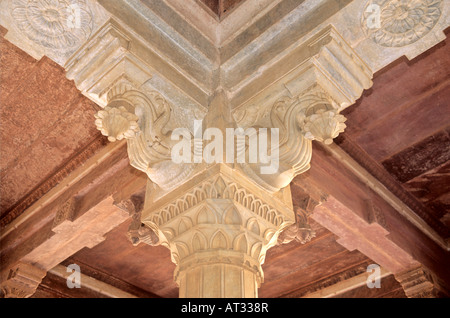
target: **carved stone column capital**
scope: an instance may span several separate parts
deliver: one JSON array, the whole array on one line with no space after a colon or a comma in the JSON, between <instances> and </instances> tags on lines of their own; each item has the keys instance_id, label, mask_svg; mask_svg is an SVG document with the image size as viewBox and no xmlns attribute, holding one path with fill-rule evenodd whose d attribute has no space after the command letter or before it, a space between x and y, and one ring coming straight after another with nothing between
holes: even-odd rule
<instances>
[{"instance_id":1,"label":"carved stone column capital","mask_svg":"<svg viewBox=\"0 0 450 318\"><path fill-rule=\"evenodd\" d=\"M281 234L278 239L278 244L287 244L295 240L303 244L304 244L312 240L316 235L315 231L311 227L308 223L308 218L313 212L316 206L320 205L326 198L315 199L310 195L306 193L298 194L297 192L298 203L299 201L300 205L294 207L296 223L290 226L284 231Z\"/></svg>"},{"instance_id":2,"label":"carved stone column capital","mask_svg":"<svg viewBox=\"0 0 450 318\"><path fill-rule=\"evenodd\" d=\"M156 232L162 245L170 249L173 261L177 266L175 273L175 280L180 285L180 297L257 297L257 289L263 280L263 272L261 266L264 262L267 250L276 244L279 235L285 228L294 223L294 219L289 200L289 193L281 193L276 197L267 196L263 189L242 174L225 165L215 165L194 177L174 191L167 193L154 189L148 192L145 206L142 215L142 222Z\"/></svg>"}]
</instances>

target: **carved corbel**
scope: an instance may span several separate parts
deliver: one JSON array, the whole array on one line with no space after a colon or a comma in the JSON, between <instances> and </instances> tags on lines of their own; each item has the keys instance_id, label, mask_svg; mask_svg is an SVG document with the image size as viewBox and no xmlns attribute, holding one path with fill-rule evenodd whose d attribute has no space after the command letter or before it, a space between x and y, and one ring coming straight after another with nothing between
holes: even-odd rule
<instances>
[{"instance_id":1,"label":"carved corbel","mask_svg":"<svg viewBox=\"0 0 450 318\"><path fill-rule=\"evenodd\" d=\"M437 298L442 294L433 278L432 273L428 269L421 265L419 265L399 273L395 274L395 278L402 286L405 293L408 298Z\"/></svg>"},{"instance_id":2,"label":"carved corbel","mask_svg":"<svg viewBox=\"0 0 450 318\"><path fill-rule=\"evenodd\" d=\"M287 244L293 242L291 241L296 241L304 244L312 240L316 235L315 231L311 227L308 223L308 221L305 217L302 211L297 208L295 211L296 219L296 223L290 226L279 235L278 240L278 244Z\"/></svg>"},{"instance_id":3,"label":"carved corbel","mask_svg":"<svg viewBox=\"0 0 450 318\"><path fill-rule=\"evenodd\" d=\"M331 144L336 137L344 131L346 118L339 114L339 107L333 99L319 88L313 88L295 98L285 97L280 98L270 109L270 128L278 130L278 145L270 145L271 153L269 162L278 161L278 169L275 173L269 174L260 173L260 164L250 164L246 163L241 165L242 169L257 182L271 192L276 192L289 185L293 178L309 170L312 153L312 141L316 140L327 145ZM242 115L237 125L252 123L258 128L257 118L249 119Z\"/></svg>"},{"instance_id":4,"label":"carved corbel","mask_svg":"<svg viewBox=\"0 0 450 318\"><path fill-rule=\"evenodd\" d=\"M141 214L144 204L143 199L139 196L132 196L131 198L120 202L115 205L127 212L128 212L132 219L132 221L129 226L126 234L128 239L134 246L138 246L139 244L144 243L153 246L158 246L160 243L159 239L155 232L150 228L144 225L141 221Z\"/></svg>"},{"instance_id":5,"label":"carved corbel","mask_svg":"<svg viewBox=\"0 0 450 318\"><path fill-rule=\"evenodd\" d=\"M278 239L278 244L287 244L295 240L296 241L304 244L312 240L316 235L315 231L310 227L308 220L309 217L313 212L316 207L326 200L326 198L322 197L319 199L315 199L310 195L306 193L298 194L297 193L297 197L300 197L298 204L294 209L295 213L295 218L296 222L281 233Z\"/></svg>"},{"instance_id":6,"label":"carved corbel","mask_svg":"<svg viewBox=\"0 0 450 318\"><path fill-rule=\"evenodd\" d=\"M171 150L175 142L171 138L171 131L168 127L172 112L172 108L165 98L156 92L143 92L126 83L122 83L113 87L107 94L108 106L103 110L99 111L95 117L97 128L112 142L125 138L127 141L130 164L137 169L146 173L150 180L165 190L170 190L190 176L194 168L193 164L185 163L177 164L172 161Z\"/></svg>"},{"instance_id":7,"label":"carved corbel","mask_svg":"<svg viewBox=\"0 0 450 318\"><path fill-rule=\"evenodd\" d=\"M26 263L19 262L14 268L10 270L8 277L0 286L0 296L3 298L28 298L32 296L35 292L37 288L46 274L46 271L30 264Z\"/></svg>"}]
</instances>

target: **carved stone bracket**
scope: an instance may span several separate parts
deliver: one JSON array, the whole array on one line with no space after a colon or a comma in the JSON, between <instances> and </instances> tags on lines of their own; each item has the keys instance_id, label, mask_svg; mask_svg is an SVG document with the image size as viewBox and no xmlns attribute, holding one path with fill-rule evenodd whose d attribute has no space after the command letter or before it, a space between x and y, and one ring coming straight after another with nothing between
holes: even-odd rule
<instances>
[{"instance_id":1,"label":"carved stone bracket","mask_svg":"<svg viewBox=\"0 0 450 318\"><path fill-rule=\"evenodd\" d=\"M136 197L132 197L115 205L126 211L131 215L132 221L128 228L127 237L131 243L136 246L143 243L153 246L158 246L160 242L158 237L153 230L143 224L141 220L141 213L143 208L143 204L142 199Z\"/></svg>"},{"instance_id":2,"label":"carved stone bracket","mask_svg":"<svg viewBox=\"0 0 450 318\"><path fill-rule=\"evenodd\" d=\"M1 297L8 298L28 298L32 296L35 292L37 288L46 274L46 270L44 270L30 264L21 262L11 269L8 277L6 281L2 282L0 287L1 291Z\"/></svg>"},{"instance_id":3,"label":"carved stone bracket","mask_svg":"<svg viewBox=\"0 0 450 318\"><path fill-rule=\"evenodd\" d=\"M76 216L77 199L69 199L56 214L53 222L45 225L46 231L40 235L46 237L37 244L20 256L15 256L14 252L7 252L1 273L1 288L3 297L28 297L32 296L48 271L78 251L86 247L91 248L102 242L105 238L105 234L128 219L128 214L113 205L113 198L110 196L80 215ZM9 264L7 259L12 256L14 261Z\"/></svg>"},{"instance_id":4,"label":"carved stone bracket","mask_svg":"<svg viewBox=\"0 0 450 318\"><path fill-rule=\"evenodd\" d=\"M435 298L438 296L435 287L432 275L428 270L420 265L407 270L400 273L395 274L396 279L402 286L408 298Z\"/></svg>"},{"instance_id":5,"label":"carved stone bracket","mask_svg":"<svg viewBox=\"0 0 450 318\"><path fill-rule=\"evenodd\" d=\"M296 220L296 223L290 226L284 231L280 235L278 239L278 244L287 244L295 240L296 241L304 244L312 240L316 235L315 231L311 227L308 223L309 216L313 213L314 209L327 199L325 197L318 199L313 198L312 196L306 193L301 194L297 194L297 198L300 204L299 206L295 206L294 208Z\"/></svg>"},{"instance_id":6,"label":"carved stone bracket","mask_svg":"<svg viewBox=\"0 0 450 318\"><path fill-rule=\"evenodd\" d=\"M224 136L227 128L242 128L250 138L249 130L255 130L257 140L267 138L259 129L276 130L279 140L269 141L270 152L266 161L278 163L273 167L266 167L270 172L261 172L261 158L257 162L233 160L237 168L272 194L289 185L294 177L308 170L312 154L312 140L330 144L345 128L345 118L338 113L358 99L363 90L371 86L372 73L364 63L333 27L329 26L298 47L304 57L293 70L236 108L229 99L230 93L219 86L210 98L208 113L216 112L209 118L221 118L221 114L230 117L221 129ZM192 176L204 163L192 162L174 163L170 154L176 142L171 138L173 130L177 128L188 128L188 137L195 139L192 123L185 123L180 127L173 122L174 105L161 94L144 86L158 72L144 59L147 55L144 42L114 19L110 19L66 64L68 77L74 80L83 93L106 108L96 115L96 125L111 141L127 138L130 161L132 166L146 173L151 181L166 190L174 189ZM249 158L254 151L247 143L244 147L245 158ZM210 121L203 129L216 127L217 123ZM260 116L266 112L270 116Z\"/></svg>"}]
</instances>

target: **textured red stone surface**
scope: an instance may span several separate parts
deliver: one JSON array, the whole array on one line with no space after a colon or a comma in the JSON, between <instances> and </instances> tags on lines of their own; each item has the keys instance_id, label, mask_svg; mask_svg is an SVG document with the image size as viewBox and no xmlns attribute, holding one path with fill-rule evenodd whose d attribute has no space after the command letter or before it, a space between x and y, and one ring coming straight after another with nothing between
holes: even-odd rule
<instances>
[{"instance_id":1,"label":"textured red stone surface","mask_svg":"<svg viewBox=\"0 0 450 318\"><path fill-rule=\"evenodd\" d=\"M2 216L10 210L33 190L59 170L63 168L64 164L100 135L93 124L93 116L99 107L86 98L78 91L73 82L66 79L64 70L45 56L38 62L1 37L0 44L0 86L1 92L0 125L1 140L0 155L1 159L0 168L0 175L1 179L0 194L1 199L0 209Z\"/></svg>"},{"instance_id":2,"label":"textured red stone surface","mask_svg":"<svg viewBox=\"0 0 450 318\"><path fill-rule=\"evenodd\" d=\"M450 160L449 140L450 120L450 38L447 31L447 39L433 48L411 61L403 58L375 74L373 87L364 93L361 99L353 106L344 111L347 118L347 128L344 137L363 149L376 163L381 165L408 191L426 206L436 219L441 218L450 211L450 192L449 185L450 175L448 167Z\"/></svg>"},{"instance_id":3,"label":"textured red stone surface","mask_svg":"<svg viewBox=\"0 0 450 318\"><path fill-rule=\"evenodd\" d=\"M173 274L176 266L170 261L170 253L168 249L162 246L154 247L144 244L134 247L125 235L128 229L129 222L126 222L115 229L108 234L106 241L92 249L84 249L72 257L74 262L86 263L93 267L120 278L125 281L144 290L150 291L162 297L178 297L178 288L173 280Z\"/></svg>"}]
</instances>

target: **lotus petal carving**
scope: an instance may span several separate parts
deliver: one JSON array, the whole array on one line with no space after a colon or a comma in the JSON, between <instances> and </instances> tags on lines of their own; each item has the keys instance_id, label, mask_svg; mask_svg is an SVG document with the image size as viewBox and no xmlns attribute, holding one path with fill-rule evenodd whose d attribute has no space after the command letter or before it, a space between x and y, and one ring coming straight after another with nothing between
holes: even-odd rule
<instances>
[{"instance_id":1,"label":"lotus petal carving","mask_svg":"<svg viewBox=\"0 0 450 318\"><path fill-rule=\"evenodd\" d=\"M104 136L108 136L108 140L111 142L115 142L117 140L121 140L125 138L129 139L135 137L137 132L139 131L139 126L137 122L138 118L135 114L129 112L125 107L122 106L117 108L107 107L100 111L95 115L96 120L95 123L97 127L101 132Z\"/></svg>"},{"instance_id":2,"label":"lotus petal carving","mask_svg":"<svg viewBox=\"0 0 450 318\"><path fill-rule=\"evenodd\" d=\"M327 111L323 110L319 110L314 114L306 118L303 128L304 134L306 138L313 140L317 140L326 144L327 145L331 144L336 137L345 130L346 126L344 123L346 119L343 115L339 115L336 111L330 110Z\"/></svg>"}]
</instances>

